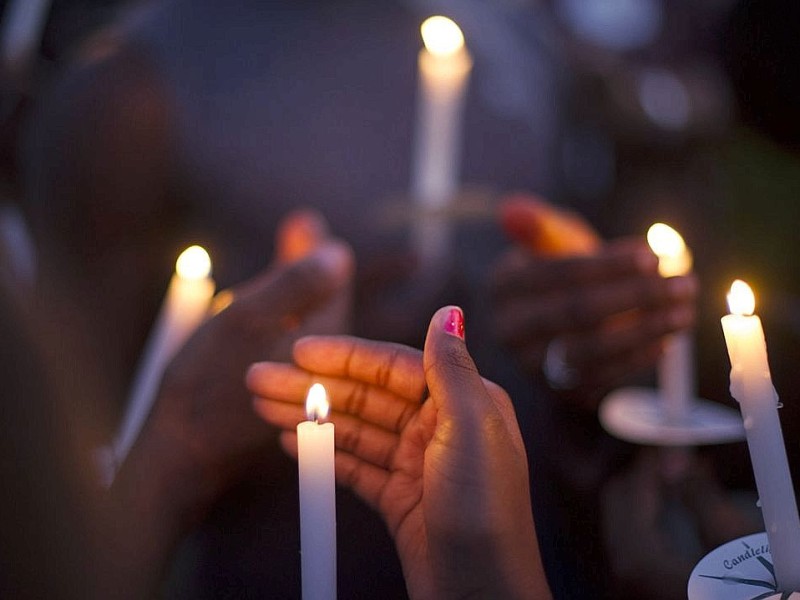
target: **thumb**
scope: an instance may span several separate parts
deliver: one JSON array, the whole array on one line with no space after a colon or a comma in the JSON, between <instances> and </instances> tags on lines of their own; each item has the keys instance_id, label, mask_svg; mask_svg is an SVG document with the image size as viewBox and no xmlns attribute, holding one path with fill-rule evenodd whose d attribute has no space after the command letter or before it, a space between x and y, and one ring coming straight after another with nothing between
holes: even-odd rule
<instances>
[{"instance_id":1,"label":"thumb","mask_svg":"<svg viewBox=\"0 0 800 600\"><path fill-rule=\"evenodd\" d=\"M282 220L276 233L276 256L278 263L286 263L296 261L310 254L314 249L319 247L328 236L328 228L325 219L316 211L305 209L292 212Z\"/></svg>"},{"instance_id":2,"label":"thumb","mask_svg":"<svg viewBox=\"0 0 800 600\"><path fill-rule=\"evenodd\" d=\"M318 307L348 285L352 278L354 263L351 248L342 242L332 240L321 244L304 258L291 263L281 264L242 286L237 292L242 301L270 309L269 313L278 314L286 312L301 316Z\"/></svg>"},{"instance_id":3,"label":"thumb","mask_svg":"<svg viewBox=\"0 0 800 600\"><path fill-rule=\"evenodd\" d=\"M464 338L464 313L458 306L446 306L438 310L433 316L428 329L423 356L426 379L432 400L441 417L440 421L445 424L451 419L458 424L458 430L466 432L474 426L481 425L484 417L492 411L493 404L475 364L467 349Z\"/></svg>"}]
</instances>

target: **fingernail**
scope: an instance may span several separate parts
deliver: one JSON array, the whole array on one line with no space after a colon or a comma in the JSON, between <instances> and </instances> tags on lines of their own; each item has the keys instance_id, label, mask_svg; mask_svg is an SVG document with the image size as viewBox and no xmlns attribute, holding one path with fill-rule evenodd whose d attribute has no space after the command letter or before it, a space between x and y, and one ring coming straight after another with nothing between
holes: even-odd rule
<instances>
[{"instance_id":1,"label":"fingernail","mask_svg":"<svg viewBox=\"0 0 800 600\"><path fill-rule=\"evenodd\" d=\"M465 339L464 320L464 316L462 310L456 306L448 312L444 327L445 332L463 340Z\"/></svg>"}]
</instances>

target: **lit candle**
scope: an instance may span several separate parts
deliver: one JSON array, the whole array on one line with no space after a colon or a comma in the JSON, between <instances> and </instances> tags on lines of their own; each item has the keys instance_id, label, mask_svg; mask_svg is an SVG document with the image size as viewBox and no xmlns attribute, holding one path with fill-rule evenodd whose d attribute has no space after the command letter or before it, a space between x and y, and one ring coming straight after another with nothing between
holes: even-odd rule
<instances>
[{"instance_id":1,"label":"lit candle","mask_svg":"<svg viewBox=\"0 0 800 600\"><path fill-rule=\"evenodd\" d=\"M755 301L752 291L746 283L736 280L731 287L728 302L731 314L724 316L721 321L731 364L730 387L731 395L739 402L755 477L762 513L769 542L778 588L782 591L800 591L800 521L778 414L778 397L771 381L764 335L760 319L754 314Z\"/></svg>"},{"instance_id":2,"label":"lit candle","mask_svg":"<svg viewBox=\"0 0 800 600\"><path fill-rule=\"evenodd\" d=\"M306 406L308 420L297 425L301 546L302 600L335 600L337 591L336 560L335 472L334 467L334 424L329 422L319 423L328 415L329 405L324 387L318 383L311 386L307 395Z\"/></svg>"},{"instance_id":3,"label":"lit candle","mask_svg":"<svg viewBox=\"0 0 800 600\"><path fill-rule=\"evenodd\" d=\"M472 61L465 46L464 37L459 27L451 20L442 16L433 16L422 23L421 30L424 46L418 57L419 82L415 139L411 181L411 193L418 205L420 215L413 233L413 242L423 263L440 262L449 252L449 229L443 222L443 212L458 188L462 135L461 117Z\"/></svg>"},{"instance_id":4,"label":"lit candle","mask_svg":"<svg viewBox=\"0 0 800 600\"><path fill-rule=\"evenodd\" d=\"M155 325L150 334L133 383L125 415L113 449L115 465L121 464L133 445L150 411L158 391L165 367L185 342L206 318L215 288L215 283L210 276L211 262L208 254L201 246L191 246L182 252L176 263L176 271L172 278Z\"/></svg>"},{"instance_id":5,"label":"lit candle","mask_svg":"<svg viewBox=\"0 0 800 600\"><path fill-rule=\"evenodd\" d=\"M678 425L687 421L695 391L693 360L694 352L692 338L687 330L668 336L665 342L663 354L658 365L658 376L660 393L663 403L663 413L668 423ZM662 277L686 276L692 269L692 256L680 234L672 228L662 223L656 223L649 228L647 235L648 244L659 259L659 272Z\"/></svg>"}]
</instances>

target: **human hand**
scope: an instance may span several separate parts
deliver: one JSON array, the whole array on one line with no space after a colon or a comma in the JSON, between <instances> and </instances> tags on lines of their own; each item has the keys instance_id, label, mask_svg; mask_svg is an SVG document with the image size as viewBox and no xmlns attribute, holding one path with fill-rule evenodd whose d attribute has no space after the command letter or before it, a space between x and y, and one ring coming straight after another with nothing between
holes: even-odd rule
<instances>
[{"instance_id":1,"label":"human hand","mask_svg":"<svg viewBox=\"0 0 800 600\"><path fill-rule=\"evenodd\" d=\"M565 256L590 255L597 251L602 244L602 239L592 226L576 212L554 206L539 197L525 193L517 193L509 196L502 201L499 207L499 219L502 227L509 237L520 245L536 255Z\"/></svg>"},{"instance_id":2,"label":"human hand","mask_svg":"<svg viewBox=\"0 0 800 600\"><path fill-rule=\"evenodd\" d=\"M340 333L345 330L346 322L331 318L331 306L341 309L341 296L346 293L352 276L353 264L350 249L342 243L328 238L308 247L306 257L283 260L232 292L233 301L207 322L193 335L167 368L157 401L142 436L146 442L156 437L159 444L171 448L173 468L186 483L183 488L193 496L202 491L202 498L186 498L182 502L196 511L199 505L206 509L251 463L251 459L257 457L276 433L253 415L242 376L251 362L264 358L285 359L294 340L308 332L311 324L318 333Z\"/></svg>"},{"instance_id":3,"label":"human hand","mask_svg":"<svg viewBox=\"0 0 800 600\"><path fill-rule=\"evenodd\" d=\"M381 514L395 540L411 598L549 598L549 593L540 560L530 503L525 451L509 398L502 389L480 377L463 341L463 317L459 308L449 307L438 310L431 321L423 354L403 346L348 337L310 337L297 341L294 351L296 366L268 363L252 365L247 378L249 388L256 395L255 408L264 419L284 429L280 439L287 452L296 456L296 424L305 419L303 404L310 383L320 381L328 389L336 432L336 466L338 482L351 488ZM426 384L431 396L420 404Z\"/></svg>"},{"instance_id":4,"label":"human hand","mask_svg":"<svg viewBox=\"0 0 800 600\"><path fill-rule=\"evenodd\" d=\"M331 311L347 292L354 268L350 248L310 227L316 215L294 215L284 225L291 239L300 239L302 251L287 254L287 244L279 239L278 262L262 274L229 293L225 305L217 303L216 314L197 330L167 367L154 407L141 433L118 472L108 493L98 497L95 511L98 574L89 597L141 598L153 596L177 541L247 469L270 454L270 445L277 447L277 432L255 416L241 377L253 360L285 358L294 340L312 326L321 333L340 333L345 325Z\"/></svg>"},{"instance_id":5,"label":"human hand","mask_svg":"<svg viewBox=\"0 0 800 600\"><path fill-rule=\"evenodd\" d=\"M567 257L538 257L521 248L510 249L496 266L492 283L494 303L494 329L499 340L512 350L523 367L536 374L545 365L551 386L561 389L564 396L582 406L594 408L599 400L611 389L633 375L653 367L661 353L665 336L692 326L695 316L696 281L693 276L664 278L659 275L657 259L643 239L627 238L605 244L591 255Z\"/></svg>"},{"instance_id":6,"label":"human hand","mask_svg":"<svg viewBox=\"0 0 800 600\"><path fill-rule=\"evenodd\" d=\"M317 333L343 333L352 331L354 282L352 277L346 285L322 306L301 320L297 319L288 319L285 323L288 329L295 329L295 335L285 337L282 343L273 348L270 356L271 360L289 360L292 352L291 348L295 340L305 335ZM320 213L311 209L300 209L292 212L283 218L276 233L276 260L278 264L290 264L302 259L326 242L332 239L327 223Z\"/></svg>"}]
</instances>

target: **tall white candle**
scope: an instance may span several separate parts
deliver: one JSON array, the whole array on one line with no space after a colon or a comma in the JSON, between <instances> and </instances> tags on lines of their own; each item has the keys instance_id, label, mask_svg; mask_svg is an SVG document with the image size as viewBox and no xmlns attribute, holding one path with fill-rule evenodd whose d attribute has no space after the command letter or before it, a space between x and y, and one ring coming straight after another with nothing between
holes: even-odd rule
<instances>
[{"instance_id":1,"label":"tall white candle","mask_svg":"<svg viewBox=\"0 0 800 600\"><path fill-rule=\"evenodd\" d=\"M413 231L413 243L423 263L435 263L446 257L449 250L451 231L445 223L442 213L458 190L462 137L462 113L472 62L459 27L451 20L442 16L433 16L422 23L421 30L424 46L418 57L418 89L416 126L410 191L418 207L419 216Z\"/></svg>"},{"instance_id":2,"label":"tall white candle","mask_svg":"<svg viewBox=\"0 0 800 600\"><path fill-rule=\"evenodd\" d=\"M306 402L308 420L297 425L301 546L302 592L303 600L335 600L337 592L336 563L336 527L334 449L334 424L329 422L319 423L328 415L329 405L324 387L317 383L310 387Z\"/></svg>"},{"instance_id":3,"label":"tall white candle","mask_svg":"<svg viewBox=\"0 0 800 600\"><path fill-rule=\"evenodd\" d=\"M740 405L763 517L779 589L783 591L800 591L800 520L778 414L778 397L772 383L767 357L766 345L760 318L754 315L755 301L752 291L746 283L738 280L732 284L728 299L731 314L724 316L721 321L731 364L730 392Z\"/></svg>"},{"instance_id":4,"label":"tall white candle","mask_svg":"<svg viewBox=\"0 0 800 600\"><path fill-rule=\"evenodd\" d=\"M191 246L182 252L176 263L176 271L172 278L155 325L151 332L133 382L125 415L113 448L114 460L117 466L124 460L135 441L150 411L158 391L165 367L189 337L206 318L215 288L215 283L210 276L211 262L207 252L199 246Z\"/></svg>"},{"instance_id":5,"label":"tall white candle","mask_svg":"<svg viewBox=\"0 0 800 600\"><path fill-rule=\"evenodd\" d=\"M684 331L669 336L665 342L663 354L658 365L658 377L660 393L663 403L663 413L667 422L678 425L687 421L695 393L694 369L693 365L694 349L690 332ZM686 276L692 269L692 256L680 234L672 228L662 223L656 223L649 228L647 235L648 244L659 259L659 271L662 277Z\"/></svg>"}]
</instances>

